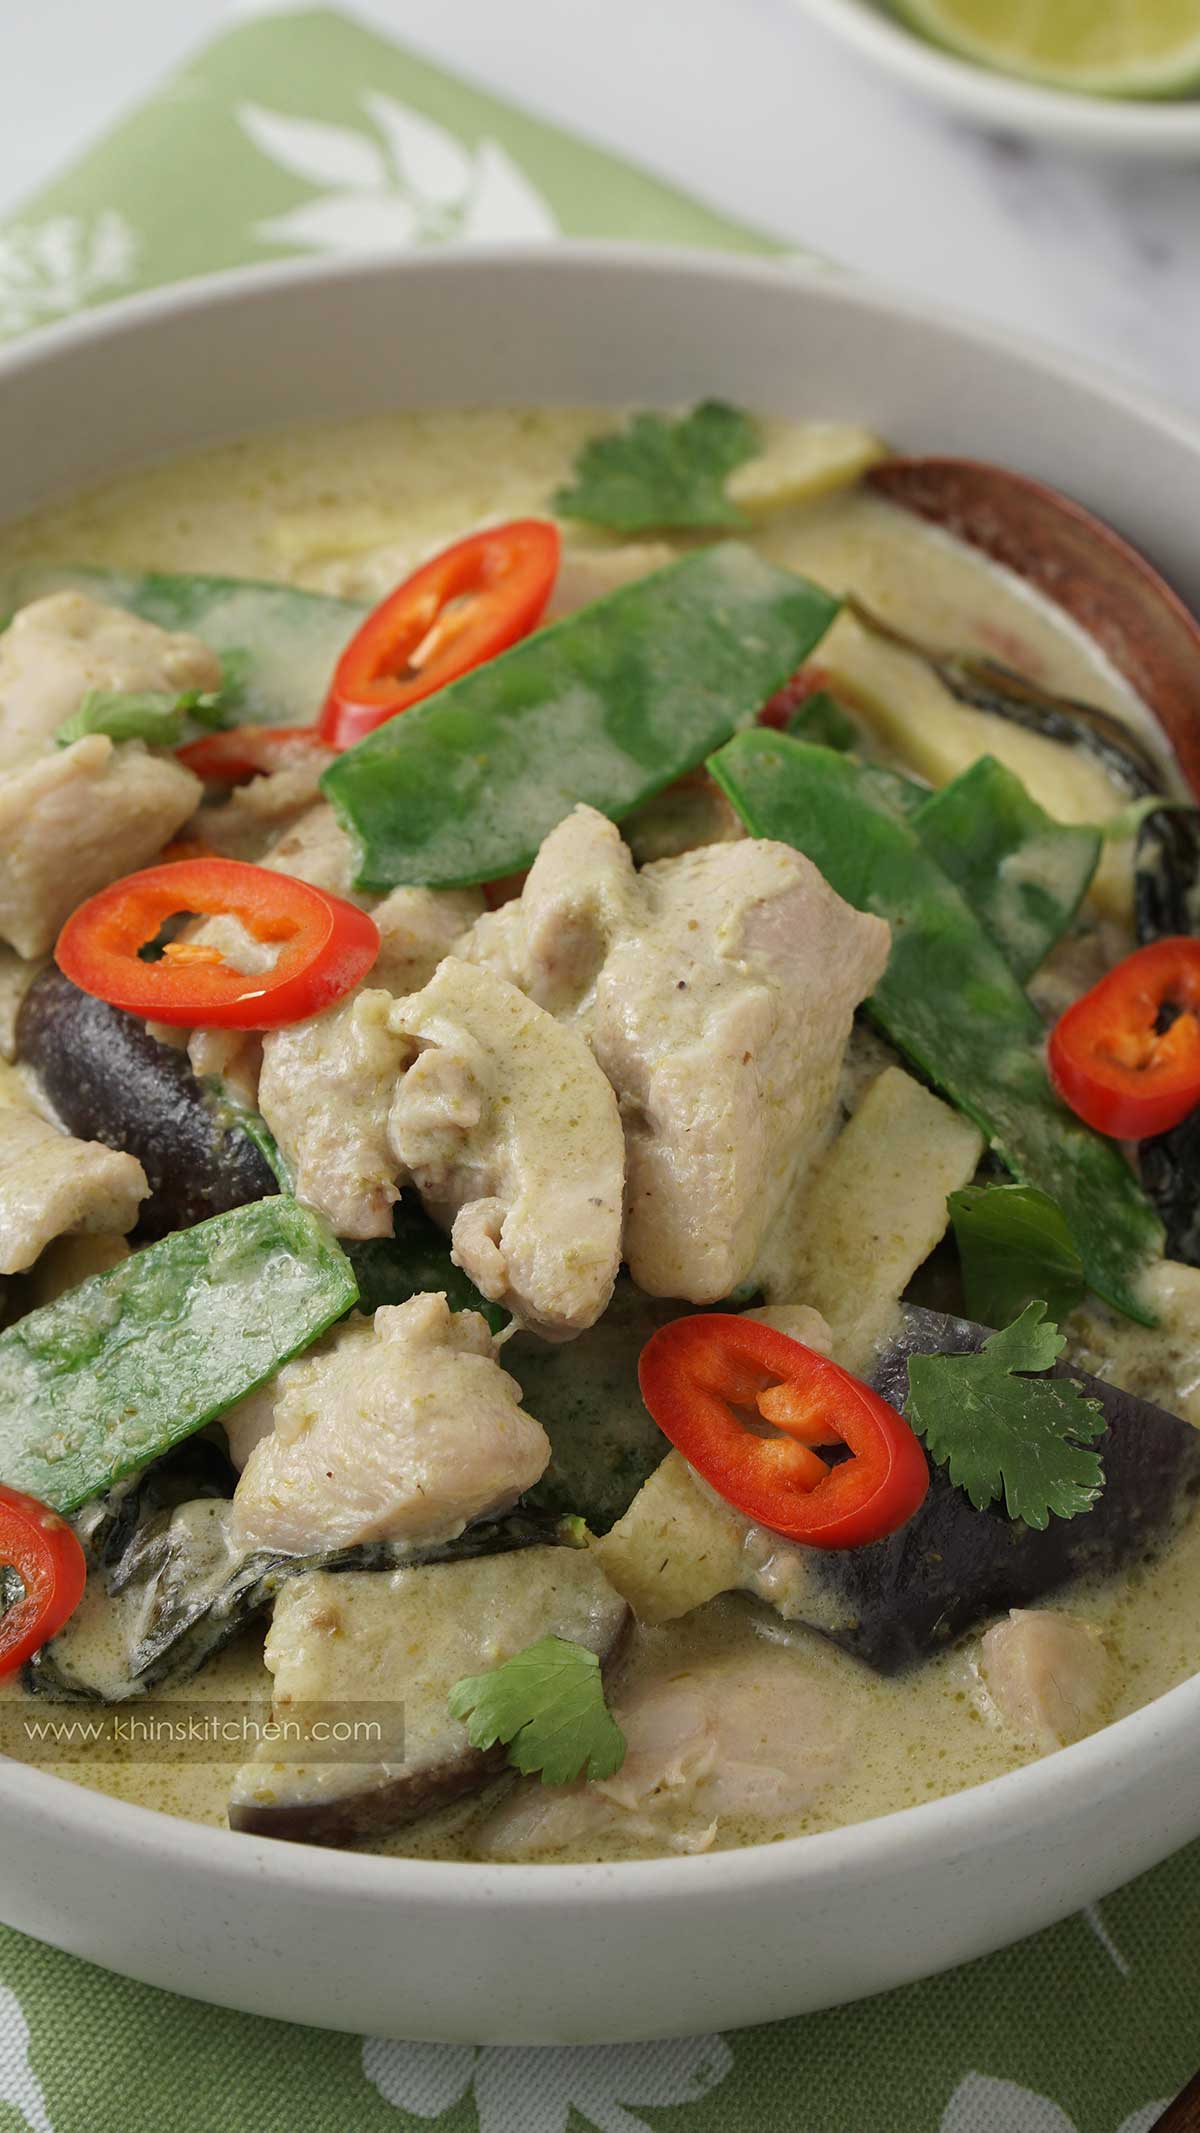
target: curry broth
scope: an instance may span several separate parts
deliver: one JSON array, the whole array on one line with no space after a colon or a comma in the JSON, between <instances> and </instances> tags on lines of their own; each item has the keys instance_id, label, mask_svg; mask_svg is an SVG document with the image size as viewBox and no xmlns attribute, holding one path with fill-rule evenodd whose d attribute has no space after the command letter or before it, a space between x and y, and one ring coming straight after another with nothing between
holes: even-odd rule
<instances>
[{"instance_id":1,"label":"curry broth","mask_svg":"<svg viewBox=\"0 0 1200 2133\"><path fill-rule=\"evenodd\" d=\"M429 552L479 522L544 511L580 445L610 419L586 410L401 415L255 439L125 475L0 534L0 573L27 559L267 577L372 601ZM722 1824L721 1847L850 1823L974 1785L1032 1759L993 1715L979 1678L974 1637L898 1679L883 1680L809 1631L782 1624L752 1601L726 1597L665 1628L641 1632L624 1666L624 1682L669 1675L772 1643L774 1695L811 1690L850 1705L853 1743L843 1776L788 1823ZM1062 691L1091 699L1147 732L1147 715L1093 645L1054 609L974 553L859 489L777 512L751 538L773 561L800 569L835 590L854 589L885 617L932 641L991 651ZM1071 1589L1066 1604L1100 1628L1114 1660L1110 1719L1139 1708L1200 1665L1200 1513L1159 1560L1102 1586ZM217 1825L222 1822L234 1763L174 1765L128 1759L90 1767L85 1782L114 1796ZM971 755L992 747L1023 774L1063 783L1067 818L1095 819L1098 772L1081 777L1075 801L1067 752L972 712L944 745ZM429 1857L505 1856L489 1827L497 1796L492 1793L407 1828L380 1849ZM244 1637L183 1690L182 1703L241 1702L265 1708L270 1688L258 1638ZM1126 1338L1146 1396L1169 1400L1146 1360L1146 1334L1089 1328L1087 1362L1118 1377ZM922 730L901 741L884 726L883 749L930 775L928 750L943 743ZM862 679L853 625L840 622L818 657ZM620 1857L662 1848L622 1836L543 1855ZM1116 866L1110 874L1117 917L1128 889ZM19 1686L4 1681L0 1696L20 1698ZM1105 813L1122 804L1109 788Z\"/></svg>"}]
</instances>

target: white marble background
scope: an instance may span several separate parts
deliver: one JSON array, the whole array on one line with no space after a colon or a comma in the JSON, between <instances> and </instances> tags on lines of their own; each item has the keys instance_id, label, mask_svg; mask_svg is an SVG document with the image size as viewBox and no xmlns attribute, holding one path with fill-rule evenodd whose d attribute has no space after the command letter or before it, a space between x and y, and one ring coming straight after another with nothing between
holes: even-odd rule
<instances>
[{"instance_id":1,"label":"white marble background","mask_svg":"<svg viewBox=\"0 0 1200 2133\"><path fill-rule=\"evenodd\" d=\"M791 0L357 0L355 11L429 56L655 170L728 211L888 282L1090 355L1200 411L1200 164L1142 166L1122 158L1090 161L1012 137L983 134L918 101L834 45ZM230 0L0 0L0 215L4 214L238 9Z\"/></svg>"}]
</instances>

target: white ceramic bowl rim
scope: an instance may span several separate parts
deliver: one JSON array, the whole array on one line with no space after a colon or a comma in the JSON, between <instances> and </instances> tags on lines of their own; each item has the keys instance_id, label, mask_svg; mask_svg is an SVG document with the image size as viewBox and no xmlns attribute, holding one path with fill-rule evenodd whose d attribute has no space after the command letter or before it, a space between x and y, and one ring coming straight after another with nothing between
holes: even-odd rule
<instances>
[{"instance_id":1,"label":"white ceramic bowl rim","mask_svg":"<svg viewBox=\"0 0 1200 2133\"><path fill-rule=\"evenodd\" d=\"M458 1910L477 1904L487 1883L515 1910L534 1912L575 1900L606 1908L635 1898L669 1906L688 1903L700 1885L733 1897L776 1886L835 1887L847 1872L868 1873L904 1855L906 1866L923 1857L931 1865L973 1851L980 1825L1030 1835L1055 1823L1073 1798L1097 1805L1140 1784L1152 1741L1164 1756L1179 1755L1200 1736L1199 1674L1082 1742L980 1785L848 1827L712 1854L609 1863L551 1864L439 1861L313 1847L214 1828L119 1800L22 1762L0 1755L0 1817L9 1812L49 1837L85 1816L90 1837L118 1851L216 1872L250 1896L263 1879L306 1895L389 1905L405 1895ZM405 271L393 252L240 269L132 298L52 328L0 354L0 384L77 346L132 337L155 317L189 315L305 282L353 282L364 274ZM630 274L689 276L829 291L828 270L672 248L577 242L543 246L464 245L421 257L419 273L451 276L507 261L527 269L553 260L569 270L596 258ZM849 282L838 286L838 303L873 321L882 309L990 348L1007 343L1042 373L1076 384L1185 441L1200 458L1200 425L1100 369L914 299Z\"/></svg>"},{"instance_id":2,"label":"white ceramic bowl rim","mask_svg":"<svg viewBox=\"0 0 1200 2133\"><path fill-rule=\"evenodd\" d=\"M1146 97L1126 100L1064 91L985 68L923 39L919 32L888 16L873 0L792 0L794 4L875 63L886 67L918 92L933 96L985 124L1052 136L1083 149L1121 149L1135 155L1185 157L1189 152L1200 156L1200 94L1179 101Z\"/></svg>"}]
</instances>

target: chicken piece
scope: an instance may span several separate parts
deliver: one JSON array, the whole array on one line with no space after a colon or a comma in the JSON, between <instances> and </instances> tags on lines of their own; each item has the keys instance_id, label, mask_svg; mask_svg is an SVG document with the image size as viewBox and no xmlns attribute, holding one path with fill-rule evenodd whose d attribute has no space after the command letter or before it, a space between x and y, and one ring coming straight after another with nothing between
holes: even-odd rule
<instances>
[{"instance_id":1,"label":"chicken piece","mask_svg":"<svg viewBox=\"0 0 1200 2133\"><path fill-rule=\"evenodd\" d=\"M580 805L544 841L518 903L480 921L462 953L507 973L541 1006L581 1029L618 1097L626 1135L627 1193L624 1254L635 1282L646 1292L710 1304L729 1295L753 1271L765 1234L827 1133L854 1009L883 974L890 938L886 923L844 904L805 857L781 844L754 839L703 848L638 872L613 823Z\"/></svg>"},{"instance_id":2,"label":"chicken piece","mask_svg":"<svg viewBox=\"0 0 1200 2133\"><path fill-rule=\"evenodd\" d=\"M652 573L675 559L675 552L665 541L582 546L564 545L555 584L546 611L546 621L554 621Z\"/></svg>"},{"instance_id":3,"label":"chicken piece","mask_svg":"<svg viewBox=\"0 0 1200 2133\"><path fill-rule=\"evenodd\" d=\"M382 898L354 888L355 855L353 846L328 803L322 802L310 810L272 846L262 863L270 869L286 872L348 900L372 914L381 936L380 954L371 974L373 982L398 995L419 989L431 977L439 962L487 908L480 889L435 890L410 886L397 887Z\"/></svg>"},{"instance_id":4,"label":"chicken piece","mask_svg":"<svg viewBox=\"0 0 1200 2133\"><path fill-rule=\"evenodd\" d=\"M268 869L283 872L342 897L365 910L371 910L378 899L352 890L353 847L327 802L320 800L309 806L271 843L259 862ZM219 1078L243 1103L257 1107L263 1043L256 1035L229 1030L198 1028L186 1039L190 1062L198 1079ZM236 920L222 922L226 931L220 938L213 932L213 921L205 920L186 930L189 938L213 942L240 968L252 971L258 946ZM270 949L264 967L268 967L278 950Z\"/></svg>"},{"instance_id":5,"label":"chicken piece","mask_svg":"<svg viewBox=\"0 0 1200 2133\"><path fill-rule=\"evenodd\" d=\"M389 1140L388 1119L397 1083L411 1054L411 1046L391 1026L392 995L381 989L361 988L319 1016L266 1034L263 1040L258 1105L292 1173L297 1198L328 1217L338 1235L350 1238L384 1237L391 1234L393 1207L399 1195L397 1160Z\"/></svg>"},{"instance_id":6,"label":"chicken piece","mask_svg":"<svg viewBox=\"0 0 1200 2133\"><path fill-rule=\"evenodd\" d=\"M353 885L355 858L353 843L327 801L318 800L272 843L261 862L268 869L287 873L355 903L361 909L372 910L378 900L371 892L357 892Z\"/></svg>"},{"instance_id":7,"label":"chicken piece","mask_svg":"<svg viewBox=\"0 0 1200 2133\"><path fill-rule=\"evenodd\" d=\"M381 899L352 889L353 850L327 803L312 807L271 847L262 864L345 898L372 914L380 934L380 950L370 973L371 986L399 996L425 985L444 956L486 908L482 893L472 889L439 891L402 885ZM238 1032L200 1029L192 1032L187 1045L193 1070L200 1078L217 1076L245 1103L257 1105L263 1049L259 1039ZM215 945L234 966L252 973L271 966L278 955L277 945L256 943L235 919L201 920L187 930L187 937ZM357 1045L367 1018L348 1015L334 1027L356 1107L367 1099L361 1071L367 1064ZM330 1039L329 1015L306 1037L307 1023L285 1033L296 1037L295 1058L302 1064L314 1059L325 1076L335 1048ZM368 1229L345 1228L341 1235L386 1235L391 1223L375 1198L372 1211L359 1213L377 1225ZM382 1168L394 1202L390 1160ZM283 1101L292 1112L294 1091L284 1088ZM347 1169L352 1180L357 1160L351 1149ZM293 1047L278 1046L279 1055L293 1059ZM383 1059L392 1077L399 1068ZM377 1173L381 1165L372 1157L369 1168ZM324 1209L337 1222L333 1207Z\"/></svg>"},{"instance_id":8,"label":"chicken piece","mask_svg":"<svg viewBox=\"0 0 1200 2133\"><path fill-rule=\"evenodd\" d=\"M68 915L85 899L118 878L150 862L193 812L201 790L199 781L172 757L152 754L136 741L117 746L97 733L0 776L0 849L5 855L0 877L0 937L27 958L48 953Z\"/></svg>"},{"instance_id":9,"label":"chicken piece","mask_svg":"<svg viewBox=\"0 0 1200 2133\"><path fill-rule=\"evenodd\" d=\"M866 1697L861 1684L834 1675L826 1657L762 1645L751 1653L717 1653L698 1662L676 1661L669 1639L660 1656L655 1640L648 1640L611 1705L628 1747L622 1767L609 1779L550 1790L536 1782L521 1784L488 1816L477 1835L486 1856L512 1859L614 1843L689 1853L710 1850L726 1830L742 1836L749 1822L765 1837L789 1825L844 1776L850 1764L854 1726Z\"/></svg>"},{"instance_id":10,"label":"chicken piece","mask_svg":"<svg viewBox=\"0 0 1200 2133\"><path fill-rule=\"evenodd\" d=\"M979 1663L981 1678L991 1706L1025 1745L1045 1754L1086 1736L1102 1724L1109 1685L1110 1658L1098 1630L1080 1618L1051 1609L1012 1609L1007 1619L993 1626L981 1640Z\"/></svg>"},{"instance_id":11,"label":"chicken piece","mask_svg":"<svg viewBox=\"0 0 1200 2133\"><path fill-rule=\"evenodd\" d=\"M134 1226L139 1205L150 1189L138 1160L94 1142L77 1141L31 1109L8 1103L0 1104L0 1275L13 1275L31 1267L45 1246L58 1236L77 1231L123 1233Z\"/></svg>"},{"instance_id":12,"label":"chicken piece","mask_svg":"<svg viewBox=\"0 0 1200 2133\"><path fill-rule=\"evenodd\" d=\"M20 610L0 637L0 769L11 769L42 755L61 724L77 710L90 691L181 693L188 690L216 690L222 681L219 657L197 638L187 633L172 634L122 609L107 605L80 591L64 591L41 598Z\"/></svg>"},{"instance_id":13,"label":"chicken piece","mask_svg":"<svg viewBox=\"0 0 1200 2133\"><path fill-rule=\"evenodd\" d=\"M198 1080L219 1082L225 1095L250 1108L256 1108L264 1042L258 1032L218 1027L199 1027L190 1031L150 1022L146 1026L157 1041L186 1048L191 1069ZM260 941L232 914L219 914L190 922L182 930L180 939L216 949L230 967L247 975L261 975L275 966L280 950L278 942Z\"/></svg>"},{"instance_id":14,"label":"chicken piece","mask_svg":"<svg viewBox=\"0 0 1200 2133\"><path fill-rule=\"evenodd\" d=\"M419 990L427 984L440 964L487 908L482 893L474 889L443 889L402 886L395 888L373 908L372 915L380 932L380 952L371 972L371 981L399 996Z\"/></svg>"},{"instance_id":15,"label":"chicken piece","mask_svg":"<svg viewBox=\"0 0 1200 2133\"><path fill-rule=\"evenodd\" d=\"M245 1396L219 1418L226 1437L228 1454L232 1465L239 1474L243 1472L251 1455L259 1443L273 1435L275 1406L279 1391L279 1378L273 1377Z\"/></svg>"},{"instance_id":16,"label":"chicken piece","mask_svg":"<svg viewBox=\"0 0 1200 2133\"><path fill-rule=\"evenodd\" d=\"M275 771L259 775L234 788L225 799L207 802L196 815L195 834L204 843L223 856L259 863L275 838L301 820L318 800L319 778L332 759L332 754L306 748L302 760Z\"/></svg>"},{"instance_id":17,"label":"chicken piece","mask_svg":"<svg viewBox=\"0 0 1200 2133\"><path fill-rule=\"evenodd\" d=\"M191 1070L198 1080L220 1082L224 1094L250 1109L257 1109L264 1040L259 1033L232 1029L200 1027L190 1032L174 1031L175 1037L184 1036ZM165 1025L148 1025L149 1032L164 1042Z\"/></svg>"},{"instance_id":18,"label":"chicken piece","mask_svg":"<svg viewBox=\"0 0 1200 2133\"><path fill-rule=\"evenodd\" d=\"M272 1433L253 1445L235 1492L232 1531L236 1543L297 1554L376 1541L419 1542L452 1537L474 1520L503 1511L541 1477L551 1450L543 1428L520 1405L520 1388L499 1365L496 1345L484 1319L475 1312L453 1313L441 1293L420 1295L339 1327L304 1358L285 1367L276 1378Z\"/></svg>"},{"instance_id":19,"label":"chicken piece","mask_svg":"<svg viewBox=\"0 0 1200 2133\"><path fill-rule=\"evenodd\" d=\"M395 1004L390 1027L419 1051L397 1091L389 1125L392 1150L435 1219L451 1230L453 1256L489 1300L503 1303L525 1326L551 1340L567 1339L594 1324L608 1305L619 1264L624 1157L620 1120L613 1094L582 1039L490 971L447 956L424 989Z\"/></svg>"}]
</instances>

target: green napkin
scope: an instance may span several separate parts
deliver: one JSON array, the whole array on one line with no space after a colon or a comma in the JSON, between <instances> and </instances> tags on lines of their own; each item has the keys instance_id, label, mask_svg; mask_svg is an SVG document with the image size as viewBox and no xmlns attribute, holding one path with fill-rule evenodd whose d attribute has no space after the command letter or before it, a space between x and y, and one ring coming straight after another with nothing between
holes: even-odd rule
<instances>
[{"instance_id":1,"label":"green napkin","mask_svg":"<svg viewBox=\"0 0 1200 2133\"><path fill-rule=\"evenodd\" d=\"M444 2133L899 2133L1145 2133L1200 2060L1200 1846L1193 1847L1083 1916L987 1961L871 2002L752 2031L647 2045L543 2052L395 2044L306 2030L204 2007L109 1975L0 1928L0 2133L392 2133L433 2124ZM15 334L142 288L268 258L462 239L616 236L765 252L782 248L610 156L502 104L335 13L321 10L247 21L205 49L150 101L0 229L0 336Z\"/></svg>"},{"instance_id":2,"label":"green napkin","mask_svg":"<svg viewBox=\"0 0 1200 2133\"><path fill-rule=\"evenodd\" d=\"M766 253L788 250L604 152L493 99L333 10L319 9L249 20L208 46L150 100L0 228L0 338L128 294L205 273L280 258L476 239L627 238Z\"/></svg>"}]
</instances>

